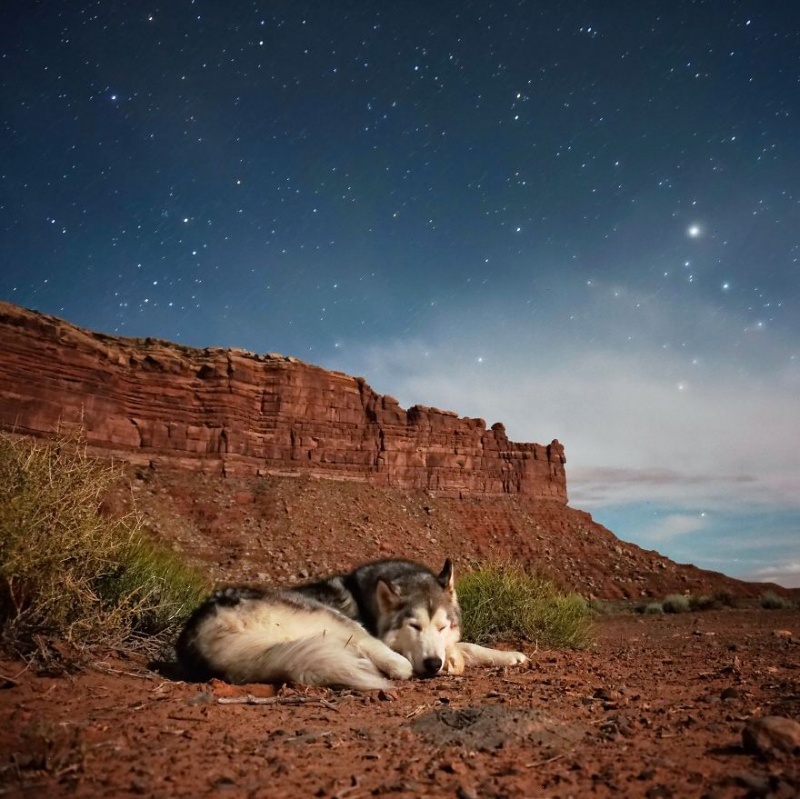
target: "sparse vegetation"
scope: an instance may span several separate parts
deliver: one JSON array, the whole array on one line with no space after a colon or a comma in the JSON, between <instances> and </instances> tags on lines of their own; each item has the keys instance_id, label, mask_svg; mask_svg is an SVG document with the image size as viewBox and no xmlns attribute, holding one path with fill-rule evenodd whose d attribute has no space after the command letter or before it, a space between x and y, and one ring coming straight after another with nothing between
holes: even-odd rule
<instances>
[{"instance_id":1,"label":"sparse vegetation","mask_svg":"<svg viewBox=\"0 0 800 799\"><path fill-rule=\"evenodd\" d=\"M207 589L202 578L178 562L174 554L149 543L144 533L141 519L135 512L113 519L100 511L105 493L121 476L117 468L88 456L80 434L69 434L52 443L0 435L0 627L5 647L25 656L44 639L58 639L77 646L120 645L136 637L171 631L188 613Z\"/></svg>"},{"instance_id":2,"label":"sparse vegetation","mask_svg":"<svg viewBox=\"0 0 800 799\"><path fill-rule=\"evenodd\" d=\"M590 637L590 613L586 601L578 595L561 592L551 581L528 573L518 566L509 564L498 565L486 564L458 580L457 589L463 615L463 636L466 641L485 643L504 638L521 638L543 646L579 648L586 645Z\"/></svg>"},{"instance_id":3,"label":"sparse vegetation","mask_svg":"<svg viewBox=\"0 0 800 799\"><path fill-rule=\"evenodd\" d=\"M713 596L703 595L697 596L691 595L689 599L690 610L695 611L702 611L711 610L716 608L720 605Z\"/></svg>"},{"instance_id":4,"label":"sparse vegetation","mask_svg":"<svg viewBox=\"0 0 800 799\"><path fill-rule=\"evenodd\" d=\"M689 611L691 607L689 597L682 594L669 594L662 602L663 609L665 613L684 613Z\"/></svg>"},{"instance_id":5,"label":"sparse vegetation","mask_svg":"<svg viewBox=\"0 0 800 799\"><path fill-rule=\"evenodd\" d=\"M738 606L738 599L730 590L724 589L720 589L713 594L713 598L717 604L725 607L729 607L733 608Z\"/></svg>"},{"instance_id":6,"label":"sparse vegetation","mask_svg":"<svg viewBox=\"0 0 800 799\"><path fill-rule=\"evenodd\" d=\"M664 607L662 603L658 602L652 602L643 607L642 612L646 615L664 615Z\"/></svg>"},{"instance_id":7,"label":"sparse vegetation","mask_svg":"<svg viewBox=\"0 0 800 799\"><path fill-rule=\"evenodd\" d=\"M768 591L760 596L760 604L763 609L774 610L791 609L793 605L792 601L779 595L773 591Z\"/></svg>"},{"instance_id":8,"label":"sparse vegetation","mask_svg":"<svg viewBox=\"0 0 800 799\"><path fill-rule=\"evenodd\" d=\"M606 616L620 611L619 609L613 602L597 598L586 600L589 609L593 614L600 616Z\"/></svg>"}]
</instances>

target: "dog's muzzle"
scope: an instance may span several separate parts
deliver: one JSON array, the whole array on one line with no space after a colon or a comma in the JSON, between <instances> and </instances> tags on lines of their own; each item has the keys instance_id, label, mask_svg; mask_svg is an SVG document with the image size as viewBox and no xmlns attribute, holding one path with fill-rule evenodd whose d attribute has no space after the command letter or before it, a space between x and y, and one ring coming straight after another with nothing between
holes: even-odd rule
<instances>
[{"instance_id":1,"label":"dog's muzzle","mask_svg":"<svg viewBox=\"0 0 800 799\"><path fill-rule=\"evenodd\" d=\"M439 673L443 665L443 661L437 657L430 657L423 660L423 677L432 677Z\"/></svg>"}]
</instances>

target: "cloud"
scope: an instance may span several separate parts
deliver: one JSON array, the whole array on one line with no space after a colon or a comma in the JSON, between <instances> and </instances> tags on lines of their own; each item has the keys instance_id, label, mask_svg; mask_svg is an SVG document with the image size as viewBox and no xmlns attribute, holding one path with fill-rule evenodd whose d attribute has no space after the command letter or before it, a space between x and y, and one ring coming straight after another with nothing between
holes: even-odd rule
<instances>
[{"instance_id":1,"label":"cloud","mask_svg":"<svg viewBox=\"0 0 800 799\"><path fill-rule=\"evenodd\" d=\"M779 565L767 567L758 570L749 578L755 581L762 582L770 582L789 587L800 588L800 560Z\"/></svg>"},{"instance_id":2,"label":"cloud","mask_svg":"<svg viewBox=\"0 0 800 799\"><path fill-rule=\"evenodd\" d=\"M708 528L708 520L701 514L671 513L659 519L648 528L642 529L640 534L642 540L654 544L670 541L691 534L695 534Z\"/></svg>"},{"instance_id":3,"label":"cloud","mask_svg":"<svg viewBox=\"0 0 800 799\"><path fill-rule=\"evenodd\" d=\"M512 440L546 443L557 437L566 447L571 496L598 505L644 498L704 501L714 505L729 503L791 506L800 509L800 467L797 444L800 439L800 407L791 373L766 369L766 356L744 369L739 362L703 367L686 354L663 350L649 342L617 350L598 337L579 348L567 350L553 333L541 340L537 332L521 327L512 337L507 330L493 330L447 339L436 329L424 337L354 347L335 367L363 374L375 389L396 396L403 405L424 404L504 423Z\"/></svg>"},{"instance_id":4,"label":"cloud","mask_svg":"<svg viewBox=\"0 0 800 799\"><path fill-rule=\"evenodd\" d=\"M798 551L790 542L768 552L769 562L748 549L752 540L762 546L771 533L797 529L800 518L800 408L797 369L791 367L791 351L770 335L746 335L740 318L698 305L680 308L681 339L675 339L676 319L652 302L644 316L629 310L645 301L628 292L626 309L602 307L610 298L596 296L570 314L559 302L532 318L506 311L495 302L461 308L435 320L418 320L412 337L364 343L345 342L332 367L364 376L375 390L395 396L402 405L424 404L504 424L511 440L545 443L556 437L566 446L569 504L591 512L628 541L657 545L670 556L714 568L722 551L738 572L780 562ZM777 512L783 514L774 527L760 519ZM642 506L650 506L650 517L641 513Z\"/></svg>"}]
</instances>

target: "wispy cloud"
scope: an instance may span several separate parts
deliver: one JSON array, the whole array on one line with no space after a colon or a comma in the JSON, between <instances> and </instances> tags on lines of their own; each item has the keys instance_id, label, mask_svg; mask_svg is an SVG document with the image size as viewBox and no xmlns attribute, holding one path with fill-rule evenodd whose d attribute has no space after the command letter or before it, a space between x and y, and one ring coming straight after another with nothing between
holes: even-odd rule
<instances>
[{"instance_id":1,"label":"wispy cloud","mask_svg":"<svg viewBox=\"0 0 800 799\"><path fill-rule=\"evenodd\" d=\"M655 306L645 319L630 310L639 301L628 296L627 310L602 311L602 301L595 296L575 323L554 307L548 318L510 319L496 308L464 308L448 321L418 325L414 338L359 344L348 343L337 356L336 368L364 375L376 390L396 396L403 405L424 404L504 423L512 440L547 442L556 437L566 445L568 483L571 505L602 515L613 506L615 518L622 519L620 508L649 503L662 509L649 526L623 524L619 534L646 545L682 543L679 551L690 560L700 561L704 537L716 540L719 533L700 513L747 517L779 510L800 519L800 389L795 370L787 367L791 356L777 341L744 332L739 319L706 307L684 308L688 344L672 339L666 331L674 328ZM709 351L728 350L725 359L709 362L702 353L702 338L711 339ZM496 325L486 324L489 311L499 314ZM747 529L736 532L745 545ZM736 549L736 537L726 543Z\"/></svg>"},{"instance_id":2,"label":"wispy cloud","mask_svg":"<svg viewBox=\"0 0 800 799\"><path fill-rule=\"evenodd\" d=\"M796 587L800 588L800 560L759 569L750 578L756 581L772 582L789 587Z\"/></svg>"},{"instance_id":3,"label":"wispy cloud","mask_svg":"<svg viewBox=\"0 0 800 799\"><path fill-rule=\"evenodd\" d=\"M657 544L672 541L677 538L692 534L696 534L708 528L709 524L705 515L689 513L669 513L651 524L649 528L643 529L640 534L643 540L653 544Z\"/></svg>"}]
</instances>

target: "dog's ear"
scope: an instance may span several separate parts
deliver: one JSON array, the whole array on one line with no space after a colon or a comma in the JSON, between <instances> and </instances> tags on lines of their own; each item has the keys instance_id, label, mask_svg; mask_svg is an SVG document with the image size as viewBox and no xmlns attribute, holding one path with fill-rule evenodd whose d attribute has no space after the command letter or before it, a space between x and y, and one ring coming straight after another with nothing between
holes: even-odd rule
<instances>
[{"instance_id":1,"label":"dog's ear","mask_svg":"<svg viewBox=\"0 0 800 799\"><path fill-rule=\"evenodd\" d=\"M446 558L443 568L437 578L438 581L443 588L449 592L454 593L455 589L453 564L450 558Z\"/></svg>"},{"instance_id":2,"label":"dog's ear","mask_svg":"<svg viewBox=\"0 0 800 799\"><path fill-rule=\"evenodd\" d=\"M376 587L376 595L378 607L381 613L389 612L398 606L402 599L399 589L395 584L384 580L378 580Z\"/></svg>"}]
</instances>

